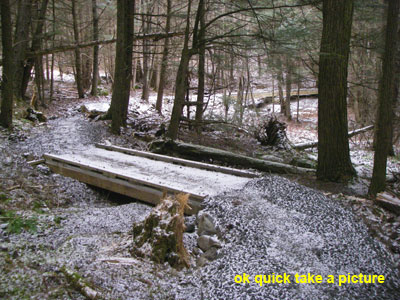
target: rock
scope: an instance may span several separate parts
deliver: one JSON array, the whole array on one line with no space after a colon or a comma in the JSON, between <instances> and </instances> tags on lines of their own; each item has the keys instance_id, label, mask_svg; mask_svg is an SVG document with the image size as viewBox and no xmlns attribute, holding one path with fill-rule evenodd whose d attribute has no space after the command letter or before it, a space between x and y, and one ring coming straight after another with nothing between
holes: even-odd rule
<instances>
[{"instance_id":1,"label":"rock","mask_svg":"<svg viewBox=\"0 0 400 300\"><path fill-rule=\"evenodd\" d=\"M216 259L217 257L218 251L217 253L217 248L215 247L211 247L210 249L205 252L202 256L203 257L211 261Z\"/></svg>"},{"instance_id":2,"label":"rock","mask_svg":"<svg viewBox=\"0 0 400 300\"><path fill-rule=\"evenodd\" d=\"M24 153L23 156L27 161L33 161L35 158L35 156L29 153Z\"/></svg>"},{"instance_id":3,"label":"rock","mask_svg":"<svg viewBox=\"0 0 400 300\"><path fill-rule=\"evenodd\" d=\"M188 216L186 217L185 218L185 227L186 227L185 231L189 233L193 233L195 230L195 222L196 220L195 216Z\"/></svg>"},{"instance_id":4,"label":"rock","mask_svg":"<svg viewBox=\"0 0 400 300\"><path fill-rule=\"evenodd\" d=\"M12 163L12 158L10 157L8 157L4 159L3 164L3 165L8 166L10 166Z\"/></svg>"},{"instance_id":5,"label":"rock","mask_svg":"<svg viewBox=\"0 0 400 300\"><path fill-rule=\"evenodd\" d=\"M198 218L198 234L199 236L204 235L210 235L217 234L218 231L217 230L213 219L209 214L205 213L202 213Z\"/></svg>"},{"instance_id":6,"label":"rock","mask_svg":"<svg viewBox=\"0 0 400 300\"><path fill-rule=\"evenodd\" d=\"M194 247L192 250L192 253L197 256L198 255L199 255L201 251L198 247Z\"/></svg>"},{"instance_id":7,"label":"rock","mask_svg":"<svg viewBox=\"0 0 400 300\"><path fill-rule=\"evenodd\" d=\"M0 251L8 251L9 248L7 244L3 243L1 244L0 245Z\"/></svg>"},{"instance_id":8,"label":"rock","mask_svg":"<svg viewBox=\"0 0 400 300\"><path fill-rule=\"evenodd\" d=\"M27 116L25 118L33 122L37 121L42 122L46 122L47 120L47 119L43 113L39 111L33 110L32 108L28 108L27 111Z\"/></svg>"},{"instance_id":9,"label":"rock","mask_svg":"<svg viewBox=\"0 0 400 300\"><path fill-rule=\"evenodd\" d=\"M196 262L196 266L198 267L202 267L209 263L209 262L205 257L201 256L202 257L197 258Z\"/></svg>"},{"instance_id":10,"label":"rock","mask_svg":"<svg viewBox=\"0 0 400 300\"><path fill-rule=\"evenodd\" d=\"M212 247L221 248L221 245L217 238L212 237L207 235L203 235L199 237L197 241L199 248L203 250L203 251L207 251Z\"/></svg>"}]
</instances>

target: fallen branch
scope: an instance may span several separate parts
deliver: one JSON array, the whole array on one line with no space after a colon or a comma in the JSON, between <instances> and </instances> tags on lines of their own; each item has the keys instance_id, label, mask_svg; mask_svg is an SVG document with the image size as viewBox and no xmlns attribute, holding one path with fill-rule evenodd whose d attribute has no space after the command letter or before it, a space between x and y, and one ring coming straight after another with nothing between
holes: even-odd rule
<instances>
[{"instance_id":1,"label":"fallen branch","mask_svg":"<svg viewBox=\"0 0 400 300\"><path fill-rule=\"evenodd\" d=\"M181 119L182 122L185 122L192 125L197 125L195 124L202 125L208 125L219 124L224 125L235 128L237 130L240 132L242 132L250 136L252 136L252 134L246 129L237 125L225 121L213 120L203 120L199 122L197 122L194 120L190 120L185 117L182 116Z\"/></svg>"},{"instance_id":2,"label":"fallen branch","mask_svg":"<svg viewBox=\"0 0 400 300\"><path fill-rule=\"evenodd\" d=\"M313 141L311 142L295 144L293 147L294 149L298 149L302 150L315 147L318 145L318 141ZM365 127L351 131L348 133L348 137L350 138L356 135L372 129L374 128L374 125L370 125Z\"/></svg>"},{"instance_id":3,"label":"fallen branch","mask_svg":"<svg viewBox=\"0 0 400 300\"><path fill-rule=\"evenodd\" d=\"M92 41L84 43L64 45L48 49L39 50L28 54L29 57L41 56L44 55L75 50L77 48L82 48L91 47L97 45L105 45L115 43L117 39L113 38L115 39L111 39L100 41ZM172 32L167 34L165 33L161 33L143 34L134 36L135 40L141 40L152 39L156 41L163 39L167 37L173 37L178 36L184 34L180 32Z\"/></svg>"},{"instance_id":4,"label":"fallen branch","mask_svg":"<svg viewBox=\"0 0 400 300\"><path fill-rule=\"evenodd\" d=\"M27 162L30 166L34 166L39 165L45 163L45 159L38 159L40 160L35 160Z\"/></svg>"},{"instance_id":5,"label":"fallen branch","mask_svg":"<svg viewBox=\"0 0 400 300\"><path fill-rule=\"evenodd\" d=\"M152 152L174 156L180 156L187 159L192 159L200 161L211 161L209 160L218 161L233 166L239 166L259 170L265 172L269 172L285 174L301 174L314 173L314 169L303 168L281 163L263 160L250 157L214 148L191 144L187 143L175 142L171 140L164 141L160 139L159 141L155 141L150 145L150 149Z\"/></svg>"},{"instance_id":6,"label":"fallen branch","mask_svg":"<svg viewBox=\"0 0 400 300\"><path fill-rule=\"evenodd\" d=\"M81 276L77 273L63 266L60 270L67 280L72 286L84 296L88 299L93 300L102 299L101 295L98 291L94 290L86 280Z\"/></svg>"},{"instance_id":7,"label":"fallen branch","mask_svg":"<svg viewBox=\"0 0 400 300\"><path fill-rule=\"evenodd\" d=\"M387 209L399 215L400 213L400 199L395 196L388 193L388 192L385 192L377 194L376 200L378 203L378 204Z\"/></svg>"}]
</instances>

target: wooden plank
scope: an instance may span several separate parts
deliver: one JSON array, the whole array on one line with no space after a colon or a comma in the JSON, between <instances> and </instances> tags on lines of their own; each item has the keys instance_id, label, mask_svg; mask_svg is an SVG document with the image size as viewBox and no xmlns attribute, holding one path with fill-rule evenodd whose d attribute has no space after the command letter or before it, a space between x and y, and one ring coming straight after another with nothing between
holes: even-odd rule
<instances>
[{"instance_id":1,"label":"wooden plank","mask_svg":"<svg viewBox=\"0 0 400 300\"><path fill-rule=\"evenodd\" d=\"M157 188L140 184L136 184L126 179L117 177L111 178L94 170L84 169L78 166L71 164L67 164L63 162L52 159L46 154L46 164L50 167L52 171L65 176L73 178L86 183L131 197L154 205L157 205L162 197L164 191L175 194L176 190L160 186ZM189 201L190 209L185 209L185 213L189 215L197 213L202 207L203 196L195 195L190 194Z\"/></svg>"},{"instance_id":2,"label":"wooden plank","mask_svg":"<svg viewBox=\"0 0 400 300\"><path fill-rule=\"evenodd\" d=\"M191 167L208 170L219 172L221 173L251 178L259 177L259 174L253 172L241 170L233 168L225 167L199 162L158 154L126 148L115 146L100 144L94 144L99 148L111 151L115 151L130 155L133 155L141 157L148 158L165 162L178 164Z\"/></svg>"},{"instance_id":3,"label":"wooden plank","mask_svg":"<svg viewBox=\"0 0 400 300\"><path fill-rule=\"evenodd\" d=\"M186 193L190 194L192 198L201 200L205 198L205 195L201 195L192 193L190 191L182 190L175 189L170 187L139 179L131 176L124 175L98 168L90 166L90 165L77 162L70 160L54 155L44 154L43 158L44 157L47 165L53 162L57 162L62 163L67 166L77 167L83 170L87 170L99 174L101 174L110 179L114 178L118 179L125 180L131 183L150 187L154 188L158 190L166 190L173 193Z\"/></svg>"}]
</instances>

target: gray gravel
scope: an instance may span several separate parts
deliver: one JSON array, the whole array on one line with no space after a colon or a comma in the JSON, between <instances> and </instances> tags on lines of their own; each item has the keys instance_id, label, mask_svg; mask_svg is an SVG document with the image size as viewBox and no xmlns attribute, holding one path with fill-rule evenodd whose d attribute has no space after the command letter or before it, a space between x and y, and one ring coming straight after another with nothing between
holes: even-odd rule
<instances>
[{"instance_id":1,"label":"gray gravel","mask_svg":"<svg viewBox=\"0 0 400 300\"><path fill-rule=\"evenodd\" d=\"M133 222L143 220L152 208L139 202L116 206L107 202L107 197L74 180L47 173L46 169L31 170L19 155L26 152L35 157L39 156L44 152L68 152L110 138L113 143L123 145L127 143L111 137L102 123L89 123L78 115L50 121L46 128L35 128L24 141L2 140L2 185L8 187L20 183L18 176L25 176L23 182L43 186L52 191L55 198L50 211L39 215L28 210L23 213L38 216L39 230L34 234L25 232L19 235L7 235L0 230L0 298L19 299L26 297L62 299L80 299L80 295L72 291L58 271L63 264L78 272L94 285L107 299L382 299L399 299L400 275L393 265L393 258L382 245L370 236L365 225L337 201L326 197L321 193L277 176L269 176L251 181L242 190L232 191L207 199L205 209L215 220L221 232L222 248L218 249L217 259L202 268L193 268L179 272L166 265L155 265L148 261L131 258L129 251L131 244L130 228ZM324 284L276 284L260 286L254 283L243 285L234 282L235 274L249 273L251 282L256 274L319 274L323 276L345 274L372 274L385 275L385 284ZM14 201L28 202L36 192L39 198L44 188L29 188L13 189ZM184 241L192 257L193 266L201 250L196 248L197 233L185 233ZM71 206L57 208L57 201ZM130 258L124 261L115 258Z\"/></svg>"},{"instance_id":2,"label":"gray gravel","mask_svg":"<svg viewBox=\"0 0 400 300\"><path fill-rule=\"evenodd\" d=\"M206 211L215 218L222 235L222 248L218 250L218 258L204 267L177 272L166 265L155 265L148 260L130 259L128 263L115 261L115 257L130 258L129 251L131 240L129 232L132 222L143 220L151 208L141 203L135 203L113 207L84 210L69 210L62 213L63 220L59 226L51 226L35 236L27 234L11 237L11 245L36 245L35 248L20 246L18 255L27 259L34 256L40 257L49 270L55 271L63 264L76 270L96 286L104 295L106 299L315 299L399 299L400 275L393 266L392 258L381 245L370 236L365 225L356 221L353 215L339 204L320 193L277 176L268 176L251 181L244 189L230 192L208 199ZM328 284L295 284L293 280L294 273L307 274L334 275L336 280L338 274L376 274L386 276L383 284ZM292 274L292 284L266 284L261 287L254 282L254 274L285 274ZM193 256L197 233L187 233L184 240ZM238 284L233 281L236 274L249 273L250 284Z\"/></svg>"},{"instance_id":3,"label":"gray gravel","mask_svg":"<svg viewBox=\"0 0 400 300\"><path fill-rule=\"evenodd\" d=\"M224 299L228 297L235 299L371 299L399 299L400 281L399 273L393 266L392 258L383 247L370 236L365 225L356 221L352 213L337 203L320 193L277 176L270 176L250 182L243 190L223 195L210 199L208 212L216 217L223 232L226 244L221 252L221 258L203 269L200 275L203 280L202 291L207 299ZM252 275L276 273L298 274L319 274L323 276L345 274L383 274L386 279L384 284L369 285L365 284L345 284L340 287L336 284L295 284L263 286L262 288L254 283L245 285L234 283L234 275L244 273Z\"/></svg>"}]
</instances>

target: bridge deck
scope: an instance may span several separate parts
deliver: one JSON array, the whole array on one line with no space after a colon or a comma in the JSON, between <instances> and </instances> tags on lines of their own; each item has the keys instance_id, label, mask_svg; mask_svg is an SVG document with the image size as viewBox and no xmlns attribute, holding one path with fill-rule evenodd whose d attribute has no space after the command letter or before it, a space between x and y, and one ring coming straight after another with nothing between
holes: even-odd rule
<instances>
[{"instance_id":1,"label":"bridge deck","mask_svg":"<svg viewBox=\"0 0 400 300\"><path fill-rule=\"evenodd\" d=\"M215 195L229 189L243 187L250 179L259 175L251 172L201 163L119 147L102 145L96 145L96 148L91 148L85 151L69 154L57 155L45 154L44 158L48 166L55 172L104 189L123 194L154 205L158 203L164 191L171 194L181 192L190 194L189 205L192 207L185 212L191 215L201 209L203 199L208 196Z\"/></svg>"}]
</instances>

